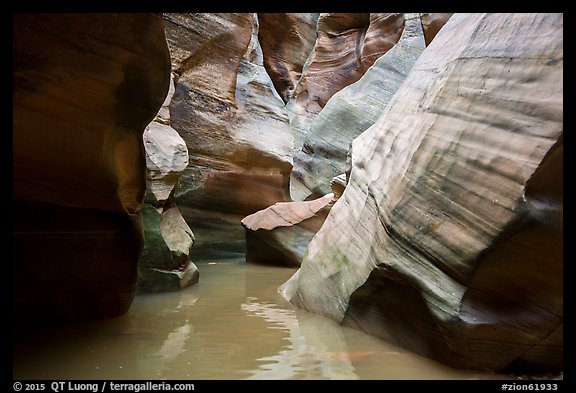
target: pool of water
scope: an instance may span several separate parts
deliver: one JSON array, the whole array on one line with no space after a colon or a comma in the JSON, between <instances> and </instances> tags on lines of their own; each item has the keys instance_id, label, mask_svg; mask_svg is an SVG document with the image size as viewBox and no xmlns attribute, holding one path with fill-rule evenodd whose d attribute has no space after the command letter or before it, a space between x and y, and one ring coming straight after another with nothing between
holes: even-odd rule
<instances>
[{"instance_id":1,"label":"pool of water","mask_svg":"<svg viewBox=\"0 0 576 393\"><path fill-rule=\"evenodd\" d=\"M279 296L276 289L294 273L295 269L246 264L241 258L199 263L200 283L178 292L138 295L127 315L112 319L90 322L27 326L14 332L13 375L15 379L139 379L153 380L326 379L354 380L359 379L397 380L418 379L512 379L508 376L457 370L413 353L352 328L341 326L328 319L296 308Z\"/></svg>"}]
</instances>

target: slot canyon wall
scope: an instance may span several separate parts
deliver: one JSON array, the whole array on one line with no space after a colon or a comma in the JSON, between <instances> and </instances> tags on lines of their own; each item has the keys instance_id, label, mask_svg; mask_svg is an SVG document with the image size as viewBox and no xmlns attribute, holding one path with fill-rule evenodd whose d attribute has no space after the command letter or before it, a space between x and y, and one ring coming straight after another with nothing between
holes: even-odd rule
<instances>
[{"instance_id":1,"label":"slot canyon wall","mask_svg":"<svg viewBox=\"0 0 576 393\"><path fill-rule=\"evenodd\" d=\"M563 367L563 166L563 14L454 14L425 50L376 123L352 141L350 173L346 189L309 245L301 268L282 288L283 294L294 304L459 368L541 372L556 371Z\"/></svg>"},{"instance_id":2,"label":"slot canyon wall","mask_svg":"<svg viewBox=\"0 0 576 393\"><path fill-rule=\"evenodd\" d=\"M171 125L184 139L188 148L190 160L174 193L174 199L197 236L192 252L196 258L242 256L245 250L244 230L236 224L243 218L275 203L319 198L329 191L331 178L344 171L347 151L351 140L374 121L382 109L377 103L363 109L355 106L352 101L370 96L375 102L388 100L402 80L423 44L413 44L416 22L424 27L424 15L412 14L410 28L405 29L406 15L385 13L365 14L318 13L300 14L223 14L164 14L166 34L170 50L175 84L175 93L170 104ZM380 64L380 68L389 68L388 72L371 72L372 77L329 108L331 112L315 122L323 108L337 92L358 81L382 55L397 46L396 55ZM355 108L359 118L347 122L346 114ZM426 18L436 20L435 30L450 16ZM314 155L315 164L308 163L312 147L319 144ZM311 178L323 183L323 190L308 182ZM325 179L316 175L327 164L331 169L322 174ZM371 114L360 120L363 110ZM396 46L404 32L404 43ZM420 45L420 49L408 49Z\"/></svg>"},{"instance_id":3,"label":"slot canyon wall","mask_svg":"<svg viewBox=\"0 0 576 393\"><path fill-rule=\"evenodd\" d=\"M17 318L51 318L108 317L122 314L127 311L137 291L138 259L142 244L141 210L146 186L146 165L142 136L144 130L159 110L169 87L170 61L161 14L13 14L13 268L13 311Z\"/></svg>"},{"instance_id":4,"label":"slot canyon wall","mask_svg":"<svg viewBox=\"0 0 576 393\"><path fill-rule=\"evenodd\" d=\"M256 14L241 14L224 13L220 14L164 14L167 41L170 48L175 85L175 91L170 107L171 125L184 140L188 148L189 162L175 191L175 201L197 237L192 251L197 259L244 255L244 232L239 223L243 216L264 208L273 203L290 199L288 191L292 159L293 137L284 105L265 69L259 41Z\"/></svg>"},{"instance_id":5,"label":"slot canyon wall","mask_svg":"<svg viewBox=\"0 0 576 393\"><path fill-rule=\"evenodd\" d=\"M246 229L248 262L303 265L299 272L281 289L295 305L327 316L455 366L499 370L527 369L541 371L561 368L562 338L562 164L562 17L558 15L480 15L424 14L323 14L291 15L219 14L207 16L165 15L176 83L175 101L170 105L174 127L185 138L192 160L175 196L192 228L216 218L234 225L240 217ZM209 235L207 249L243 249L243 242L224 225ZM347 171L352 188L332 207L330 181ZM539 266L546 266L541 288L527 296L540 274ZM193 46L179 35L203 36ZM527 257L523 274L511 275ZM521 37L534 37L530 48ZM206 53L210 53L210 66L204 65ZM326 217L328 221L314 238Z\"/></svg>"},{"instance_id":6,"label":"slot canyon wall","mask_svg":"<svg viewBox=\"0 0 576 393\"><path fill-rule=\"evenodd\" d=\"M13 168L14 312L18 317L106 317L125 313L139 287L151 291L179 289L198 281L197 260L246 256L246 262L301 266L280 290L293 304L457 367L512 371L546 372L562 369L562 298L563 14L231 13L198 14L168 13L162 14L23 14L14 16Z\"/></svg>"}]
</instances>

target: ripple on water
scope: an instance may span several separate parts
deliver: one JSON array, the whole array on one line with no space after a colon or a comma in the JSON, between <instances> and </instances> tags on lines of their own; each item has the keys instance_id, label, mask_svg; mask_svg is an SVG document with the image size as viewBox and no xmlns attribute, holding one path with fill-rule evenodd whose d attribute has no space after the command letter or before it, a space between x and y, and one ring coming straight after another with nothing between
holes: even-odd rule
<instances>
[{"instance_id":1,"label":"ripple on water","mask_svg":"<svg viewBox=\"0 0 576 393\"><path fill-rule=\"evenodd\" d=\"M329 319L294 308L277 293L277 288L294 273L295 269L250 265L239 259L223 263L199 264L200 282L195 286L176 292L138 295L127 315L109 320L38 327L30 326L15 334L13 372L15 379L296 379L511 379L505 376L458 371L402 349L357 330L339 325Z\"/></svg>"}]
</instances>

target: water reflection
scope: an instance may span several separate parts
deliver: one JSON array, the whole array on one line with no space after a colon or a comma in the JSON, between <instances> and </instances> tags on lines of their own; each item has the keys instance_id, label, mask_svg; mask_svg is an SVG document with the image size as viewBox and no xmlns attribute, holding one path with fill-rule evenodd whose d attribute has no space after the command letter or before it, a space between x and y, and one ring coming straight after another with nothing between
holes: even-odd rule
<instances>
[{"instance_id":1,"label":"water reflection","mask_svg":"<svg viewBox=\"0 0 576 393\"><path fill-rule=\"evenodd\" d=\"M256 360L265 362L256 370L252 370L253 375L246 379L305 379L309 378L336 379L358 379L351 362L346 356L340 357L330 355L339 354L349 354L348 349L343 335L330 320L315 319L313 327L305 325L309 320L304 316L298 317L298 313L293 310L279 309L275 304L258 302L256 298L248 297L246 302L240 307L250 315L261 317L274 327L285 330L289 333L289 344L287 348L271 356L264 357Z\"/></svg>"},{"instance_id":2,"label":"water reflection","mask_svg":"<svg viewBox=\"0 0 576 393\"><path fill-rule=\"evenodd\" d=\"M239 259L220 263L198 264L201 279L198 285L179 292L139 295L126 316L104 321L21 327L14 332L13 373L15 379L206 379L445 379L492 378L491 375L466 373L449 368L350 328L340 326L328 319L294 308L277 293L277 288L294 273L294 269L247 265Z\"/></svg>"}]
</instances>

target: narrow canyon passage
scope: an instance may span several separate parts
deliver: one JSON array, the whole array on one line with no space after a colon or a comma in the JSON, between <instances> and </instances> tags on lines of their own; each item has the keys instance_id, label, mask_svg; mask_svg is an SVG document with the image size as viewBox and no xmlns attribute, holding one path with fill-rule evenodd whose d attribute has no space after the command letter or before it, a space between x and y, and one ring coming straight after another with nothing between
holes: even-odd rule
<instances>
[{"instance_id":1,"label":"narrow canyon passage","mask_svg":"<svg viewBox=\"0 0 576 393\"><path fill-rule=\"evenodd\" d=\"M181 380L258 379L407 379L512 379L512 376L456 370L366 334L359 330L339 325L330 320L294 307L276 292L278 286L292 275L296 269L246 264L242 258L198 262L201 278L198 284L177 292L138 295L128 313L120 317L99 321L49 325L33 324L18 327L15 332L13 373L15 379L109 379Z\"/></svg>"},{"instance_id":2,"label":"narrow canyon passage","mask_svg":"<svg viewBox=\"0 0 576 393\"><path fill-rule=\"evenodd\" d=\"M13 15L13 176L12 341L13 379L185 380L244 379L473 380L563 379L563 13L207 13L93 14L23 13Z\"/></svg>"}]
</instances>

